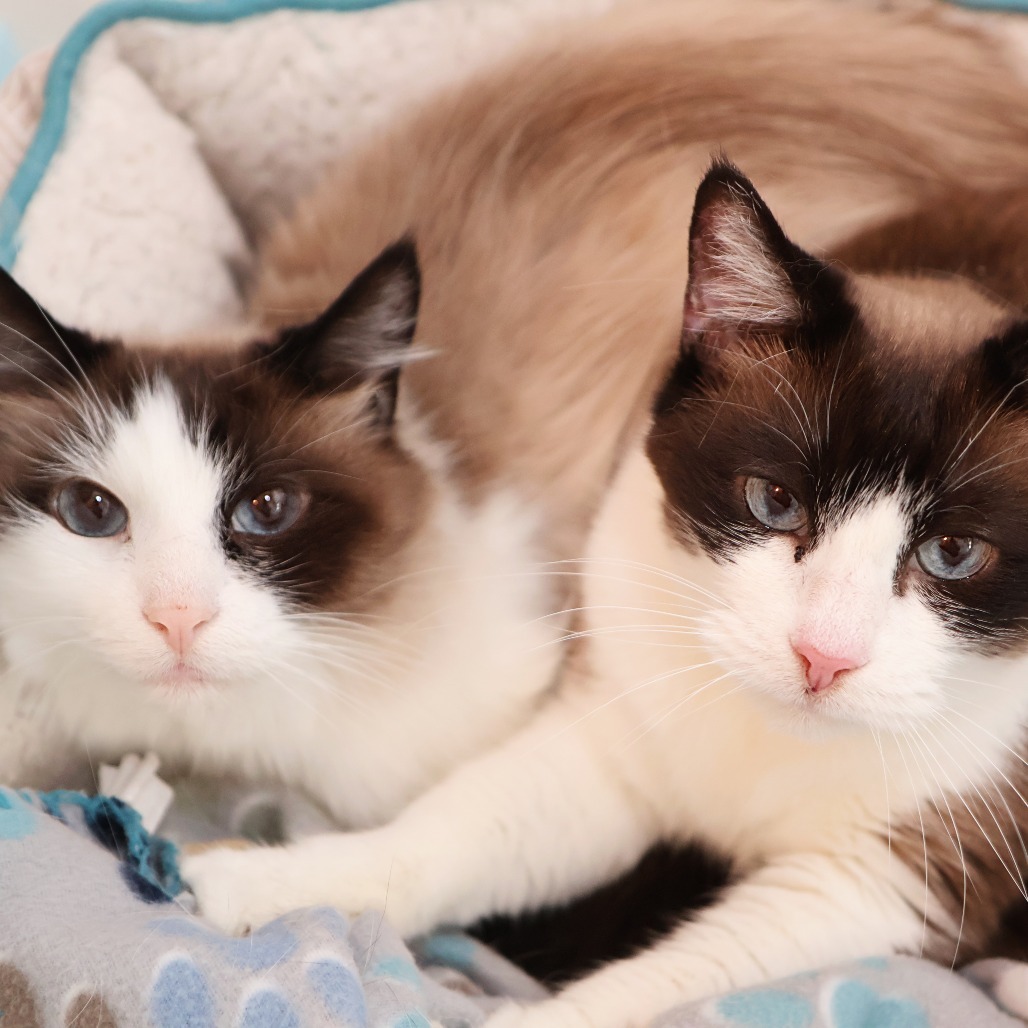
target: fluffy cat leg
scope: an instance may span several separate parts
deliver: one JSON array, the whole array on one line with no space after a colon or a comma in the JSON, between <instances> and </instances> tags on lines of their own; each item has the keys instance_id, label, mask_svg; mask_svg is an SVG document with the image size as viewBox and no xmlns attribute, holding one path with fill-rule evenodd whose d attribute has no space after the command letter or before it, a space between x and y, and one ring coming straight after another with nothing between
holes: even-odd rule
<instances>
[{"instance_id":1,"label":"fluffy cat leg","mask_svg":"<svg viewBox=\"0 0 1028 1028\"><path fill-rule=\"evenodd\" d=\"M603 754L593 750L585 733L568 728L575 716L559 706L497 750L465 766L414 803L392 823L370 831L312 837L286 847L243 851L217 850L187 858L183 869L205 915L227 931L239 932L303 905L329 904L351 912L379 908L408 937L444 923L467 923L494 912L516 912L570 898L628 868L657 837L656 827L644 800L626 790Z\"/></svg>"},{"instance_id":2,"label":"fluffy cat leg","mask_svg":"<svg viewBox=\"0 0 1028 1028\"><path fill-rule=\"evenodd\" d=\"M486 1024L490 1028L639 1028L675 1005L836 963L902 950L918 951L924 924L916 909L919 891L915 880L899 883L885 879L887 865L873 852L869 861L817 853L782 858L765 866L730 888L722 899L637 956L617 962L569 986L553 999L528 1008L505 1008ZM924 882L920 882L920 902L924 901Z\"/></svg>"}]
</instances>

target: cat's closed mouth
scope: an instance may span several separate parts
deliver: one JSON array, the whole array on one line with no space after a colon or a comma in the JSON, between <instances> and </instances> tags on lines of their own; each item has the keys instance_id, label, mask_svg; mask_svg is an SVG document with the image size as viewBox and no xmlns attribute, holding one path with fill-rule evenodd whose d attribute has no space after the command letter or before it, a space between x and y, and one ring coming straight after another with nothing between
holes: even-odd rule
<instances>
[{"instance_id":1,"label":"cat's closed mouth","mask_svg":"<svg viewBox=\"0 0 1028 1028\"><path fill-rule=\"evenodd\" d=\"M172 691L187 690L193 690L199 687L209 687L212 683L212 679L185 661L180 661L171 668L154 675L151 680L159 689Z\"/></svg>"}]
</instances>

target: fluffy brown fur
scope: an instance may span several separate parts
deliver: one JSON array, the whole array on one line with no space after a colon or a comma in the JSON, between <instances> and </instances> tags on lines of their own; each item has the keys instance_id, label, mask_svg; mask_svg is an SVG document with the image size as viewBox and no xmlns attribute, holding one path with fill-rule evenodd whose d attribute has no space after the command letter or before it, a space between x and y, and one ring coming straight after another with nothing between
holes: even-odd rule
<instances>
[{"instance_id":1,"label":"fluffy brown fur","mask_svg":"<svg viewBox=\"0 0 1028 1028\"><path fill-rule=\"evenodd\" d=\"M536 46L412 118L331 175L266 246L254 306L261 317L281 325L320 310L350 276L389 240L410 229L416 235L427 284L418 338L438 354L410 372L406 385L432 410L440 436L453 444L472 495L499 479L537 496L570 527L590 512L611 468L612 455L640 412L678 338L691 199L712 151L722 146L744 166L803 245L817 247L959 182L998 186L1021 178L1028 112L1024 87L1002 66L993 43L921 18L871 13L825 3L677 3L640 4Z\"/></svg>"}]
</instances>

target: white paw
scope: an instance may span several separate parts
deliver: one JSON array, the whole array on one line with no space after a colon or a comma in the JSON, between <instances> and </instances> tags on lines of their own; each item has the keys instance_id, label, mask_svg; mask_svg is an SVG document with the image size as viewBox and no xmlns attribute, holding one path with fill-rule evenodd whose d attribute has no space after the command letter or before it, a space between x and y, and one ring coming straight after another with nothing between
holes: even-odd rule
<instances>
[{"instance_id":1,"label":"white paw","mask_svg":"<svg viewBox=\"0 0 1028 1028\"><path fill-rule=\"evenodd\" d=\"M313 838L282 848L216 849L185 858L181 874L195 894L202 915L227 933L245 933L285 913L304 907L330 905L352 915L368 910L381 910L402 934L413 934L424 929L424 911L417 908L416 884L389 851L378 845L379 837L370 833L353 835L340 834Z\"/></svg>"},{"instance_id":2,"label":"white paw","mask_svg":"<svg viewBox=\"0 0 1028 1028\"><path fill-rule=\"evenodd\" d=\"M287 851L273 848L257 848L242 850L226 848L211 850L182 859L181 875L195 894L200 911L204 918L229 934L243 934L305 903L289 888L288 874L284 872L283 857Z\"/></svg>"},{"instance_id":3,"label":"white paw","mask_svg":"<svg viewBox=\"0 0 1028 1028\"><path fill-rule=\"evenodd\" d=\"M501 1007L488 1017L483 1028L594 1028L593 1023L583 1015L582 1011L570 1003L558 997L530 1005L508 1004Z\"/></svg>"}]
</instances>

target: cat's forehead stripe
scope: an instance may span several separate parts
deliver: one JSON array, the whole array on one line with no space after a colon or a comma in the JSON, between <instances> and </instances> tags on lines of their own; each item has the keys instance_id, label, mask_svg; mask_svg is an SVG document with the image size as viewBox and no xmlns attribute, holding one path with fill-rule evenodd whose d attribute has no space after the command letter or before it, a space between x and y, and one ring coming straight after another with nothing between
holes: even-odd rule
<instances>
[{"instance_id":1,"label":"cat's forehead stripe","mask_svg":"<svg viewBox=\"0 0 1028 1028\"><path fill-rule=\"evenodd\" d=\"M94 476L101 484L114 491L130 508L137 520L145 518L177 521L183 531L211 523L222 493L227 468L187 431L180 398L166 379L157 377L135 390L130 410L115 415L107 442L97 455L98 461Z\"/></svg>"}]
</instances>

